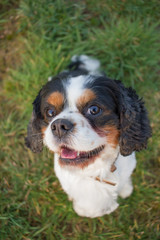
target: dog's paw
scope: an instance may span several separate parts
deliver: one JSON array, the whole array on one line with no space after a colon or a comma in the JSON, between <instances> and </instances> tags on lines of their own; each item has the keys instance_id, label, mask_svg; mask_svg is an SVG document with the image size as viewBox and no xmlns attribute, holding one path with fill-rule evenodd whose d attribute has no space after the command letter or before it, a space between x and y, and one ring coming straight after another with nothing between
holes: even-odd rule
<instances>
[{"instance_id":1,"label":"dog's paw","mask_svg":"<svg viewBox=\"0 0 160 240\"><path fill-rule=\"evenodd\" d=\"M133 191L133 187L131 179L129 179L123 187L119 194L120 197L125 198L129 197L132 193Z\"/></svg>"}]
</instances>

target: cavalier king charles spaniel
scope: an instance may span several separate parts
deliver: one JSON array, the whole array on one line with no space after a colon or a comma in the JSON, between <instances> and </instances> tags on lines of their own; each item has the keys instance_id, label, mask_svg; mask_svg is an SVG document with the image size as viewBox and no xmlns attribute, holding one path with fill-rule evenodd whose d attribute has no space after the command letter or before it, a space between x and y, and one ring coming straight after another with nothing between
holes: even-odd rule
<instances>
[{"instance_id":1,"label":"cavalier king charles spaniel","mask_svg":"<svg viewBox=\"0 0 160 240\"><path fill-rule=\"evenodd\" d=\"M124 198L129 197L133 190L131 175L136 166L135 151L139 151L146 148L148 139L151 135L151 130L146 110L143 102L132 88L125 88L121 81L111 79L99 70L100 64L98 60L89 57L85 55L73 56L69 69L54 77L50 77L46 85L43 86L33 103L33 111L31 119L28 126L28 135L26 139L26 145L34 152L41 152L44 144L54 153L54 169L63 189L67 193L69 198L73 203L74 209L78 215L93 218L112 213L118 206L117 200L118 196Z\"/></svg>"}]
</instances>

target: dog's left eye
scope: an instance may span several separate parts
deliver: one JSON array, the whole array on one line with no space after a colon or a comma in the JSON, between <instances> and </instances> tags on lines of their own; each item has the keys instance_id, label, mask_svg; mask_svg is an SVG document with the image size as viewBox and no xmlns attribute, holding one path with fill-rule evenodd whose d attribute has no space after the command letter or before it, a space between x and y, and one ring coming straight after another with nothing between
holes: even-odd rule
<instances>
[{"instance_id":1,"label":"dog's left eye","mask_svg":"<svg viewBox=\"0 0 160 240\"><path fill-rule=\"evenodd\" d=\"M95 105L91 105L93 106L89 107L87 113L93 115L97 115L97 114L101 113L102 109L99 107Z\"/></svg>"}]
</instances>

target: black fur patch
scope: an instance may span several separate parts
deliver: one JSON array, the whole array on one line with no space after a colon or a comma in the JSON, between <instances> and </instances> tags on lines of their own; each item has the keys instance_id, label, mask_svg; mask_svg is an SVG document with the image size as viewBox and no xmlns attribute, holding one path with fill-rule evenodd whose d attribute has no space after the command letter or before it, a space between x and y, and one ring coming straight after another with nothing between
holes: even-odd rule
<instances>
[{"instance_id":1,"label":"black fur patch","mask_svg":"<svg viewBox=\"0 0 160 240\"><path fill-rule=\"evenodd\" d=\"M25 143L28 148L29 148L35 153L41 152L43 148L43 141L42 134L40 126L41 126L40 121L41 120L37 118L34 112L33 111L27 130L27 137L25 139Z\"/></svg>"},{"instance_id":2,"label":"black fur patch","mask_svg":"<svg viewBox=\"0 0 160 240\"><path fill-rule=\"evenodd\" d=\"M135 91L131 88L125 88L121 81L113 80L103 76L99 77L95 77L94 81L85 85L87 88L91 88L96 94L98 96L98 100L101 104L106 106L110 111L111 109L111 114L104 116L102 114L102 120L99 116L97 119L97 126L103 126L106 122L108 125L115 126L120 130L120 137L119 141L121 154L125 156L130 155L134 151L139 151L147 147L147 141L150 136L151 138L151 129L149 121L147 112L144 106L144 102L138 96ZM94 120L93 125L96 125L96 120Z\"/></svg>"},{"instance_id":3,"label":"black fur patch","mask_svg":"<svg viewBox=\"0 0 160 240\"><path fill-rule=\"evenodd\" d=\"M120 126L120 138L119 145L120 143L121 154L125 156L129 155L134 151L139 151L146 148L148 139L149 138L151 137L151 129L149 121L147 112L144 106L144 102L138 96L135 91L131 88L125 88L120 82L116 81L116 82L119 86L121 90L121 96L120 94L119 98Z\"/></svg>"}]
</instances>

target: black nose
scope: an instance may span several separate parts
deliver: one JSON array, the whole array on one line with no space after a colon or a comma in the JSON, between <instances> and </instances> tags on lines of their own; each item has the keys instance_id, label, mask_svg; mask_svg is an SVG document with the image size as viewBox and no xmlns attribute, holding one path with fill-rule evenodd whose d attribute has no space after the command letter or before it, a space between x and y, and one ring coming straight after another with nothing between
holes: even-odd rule
<instances>
[{"instance_id":1,"label":"black nose","mask_svg":"<svg viewBox=\"0 0 160 240\"><path fill-rule=\"evenodd\" d=\"M60 138L61 138L71 131L72 130L74 125L72 124L74 123L72 123L66 119L58 119L54 121L51 126L52 131L54 135L59 137Z\"/></svg>"}]
</instances>

